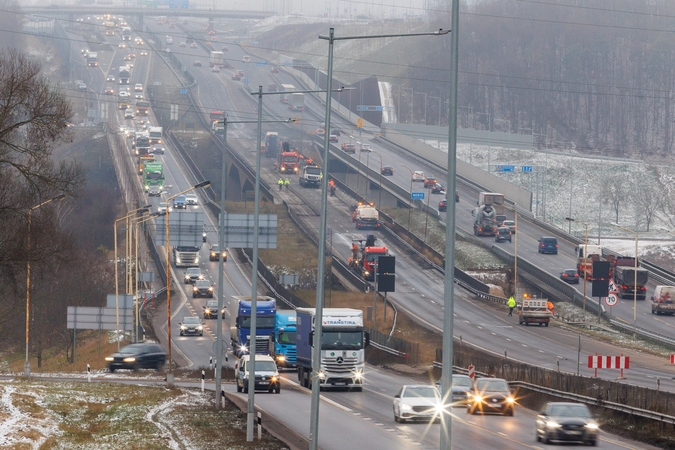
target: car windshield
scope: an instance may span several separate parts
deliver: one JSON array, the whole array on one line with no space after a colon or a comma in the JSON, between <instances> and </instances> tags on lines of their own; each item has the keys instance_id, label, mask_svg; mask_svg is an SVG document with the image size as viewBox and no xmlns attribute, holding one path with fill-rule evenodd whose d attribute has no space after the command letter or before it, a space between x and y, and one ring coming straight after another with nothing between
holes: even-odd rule
<instances>
[{"instance_id":1,"label":"car windshield","mask_svg":"<svg viewBox=\"0 0 675 450\"><path fill-rule=\"evenodd\" d=\"M216 244L211 247L211 251L216 252L220 251L219 250L219 245Z\"/></svg>"},{"instance_id":2,"label":"car windshield","mask_svg":"<svg viewBox=\"0 0 675 450\"><path fill-rule=\"evenodd\" d=\"M437 398L439 394L435 387L430 386L428 387L407 387L403 393L403 397L410 398L410 397L421 398Z\"/></svg>"},{"instance_id":3,"label":"car windshield","mask_svg":"<svg viewBox=\"0 0 675 450\"><path fill-rule=\"evenodd\" d=\"M186 198L185 196L179 196L175 198L174 202L185 202Z\"/></svg>"},{"instance_id":4,"label":"car windshield","mask_svg":"<svg viewBox=\"0 0 675 450\"><path fill-rule=\"evenodd\" d=\"M196 324L200 324L200 322L199 318L195 317L185 317L183 321L183 323L189 325Z\"/></svg>"},{"instance_id":5,"label":"car windshield","mask_svg":"<svg viewBox=\"0 0 675 450\"><path fill-rule=\"evenodd\" d=\"M197 288L207 288L211 287L210 282L207 280L198 280L195 284Z\"/></svg>"},{"instance_id":6,"label":"car windshield","mask_svg":"<svg viewBox=\"0 0 675 450\"><path fill-rule=\"evenodd\" d=\"M208 301L206 304L207 307L210 308L217 308L218 306L218 302L216 301Z\"/></svg>"},{"instance_id":7,"label":"car windshield","mask_svg":"<svg viewBox=\"0 0 675 450\"><path fill-rule=\"evenodd\" d=\"M275 372L277 371L276 364L272 361L256 361L255 366L255 371L258 372Z\"/></svg>"},{"instance_id":8,"label":"car windshield","mask_svg":"<svg viewBox=\"0 0 675 450\"><path fill-rule=\"evenodd\" d=\"M130 345L125 347L120 350L120 353L131 354L138 354L142 353L144 349L143 346L135 345Z\"/></svg>"},{"instance_id":9,"label":"car windshield","mask_svg":"<svg viewBox=\"0 0 675 450\"><path fill-rule=\"evenodd\" d=\"M509 387L505 380L487 379L479 379L476 383L476 390L483 392L510 392Z\"/></svg>"},{"instance_id":10,"label":"car windshield","mask_svg":"<svg viewBox=\"0 0 675 450\"><path fill-rule=\"evenodd\" d=\"M187 274L190 275L197 275L195 276L201 275L201 270L198 268L188 268L187 270Z\"/></svg>"},{"instance_id":11,"label":"car windshield","mask_svg":"<svg viewBox=\"0 0 675 450\"><path fill-rule=\"evenodd\" d=\"M571 417L588 418L592 417L590 412L586 406L581 404L577 405L552 405L550 409L550 415L557 417Z\"/></svg>"},{"instance_id":12,"label":"car windshield","mask_svg":"<svg viewBox=\"0 0 675 450\"><path fill-rule=\"evenodd\" d=\"M316 167L310 167L306 169L306 173L314 175L320 175L321 171L321 169Z\"/></svg>"},{"instance_id":13,"label":"car windshield","mask_svg":"<svg viewBox=\"0 0 675 450\"><path fill-rule=\"evenodd\" d=\"M454 377L453 375L452 381L452 385L455 386L469 387L469 389L472 385L471 379L470 378L462 377Z\"/></svg>"}]
</instances>

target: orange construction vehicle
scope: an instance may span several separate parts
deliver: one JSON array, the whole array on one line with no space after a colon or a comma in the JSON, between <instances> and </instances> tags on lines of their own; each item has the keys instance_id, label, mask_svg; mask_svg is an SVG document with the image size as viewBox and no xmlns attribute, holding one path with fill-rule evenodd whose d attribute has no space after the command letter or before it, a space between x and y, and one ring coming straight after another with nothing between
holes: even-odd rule
<instances>
[{"instance_id":1,"label":"orange construction vehicle","mask_svg":"<svg viewBox=\"0 0 675 450\"><path fill-rule=\"evenodd\" d=\"M356 239L352 246L352 257L349 258L349 265L354 271L368 281L373 281L375 272L379 263L377 261L379 256L389 256L388 249L384 246L375 246L376 238L372 235L368 235L366 239ZM358 242L360 247L355 244Z\"/></svg>"},{"instance_id":2,"label":"orange construction vehicle","mask_svg":"<svg viewBox=\"0 0 675 450\"><path fill-rule=\"evenodd\" d=\"M298 152L294 150L288 151L285 150L279 154L278 161L278 166L281 173L285 173L287 174L292 173L297 174L299 171L299 156Z\"/></svg>"}]
</instances>

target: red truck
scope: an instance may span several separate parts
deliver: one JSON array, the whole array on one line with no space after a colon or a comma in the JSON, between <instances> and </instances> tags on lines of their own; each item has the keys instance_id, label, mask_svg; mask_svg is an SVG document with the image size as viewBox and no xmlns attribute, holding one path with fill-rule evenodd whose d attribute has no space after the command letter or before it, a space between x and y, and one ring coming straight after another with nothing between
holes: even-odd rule
<instances>
[{"instance_id":1,"label":"red truck","mask_svg":"<svg viewBox=\"0 0 675 450\"><path fill-rule=\"evenodd\" d=\"M278 166L281 173L292 173L297 174L299 170L299 155L297 151L293 150L294 151L284 151L279 154Z\"/></svg>"},{"instance_id":2,"label":"red truck","mask_svg":"<svg viewBox=\"0 0 675 450\"><path fill-rule=\"evenodd\" d=\"M374 235L368 235L366 240L356 240L352 247L352 256L349 260L349 266L367 281L373 281L375 273L378 264L377 260L379 256L389 256L388 249L384 246L375 246L375 239ZM357 241L361 246L356 245Z\"/></svg>"}]
</instances>

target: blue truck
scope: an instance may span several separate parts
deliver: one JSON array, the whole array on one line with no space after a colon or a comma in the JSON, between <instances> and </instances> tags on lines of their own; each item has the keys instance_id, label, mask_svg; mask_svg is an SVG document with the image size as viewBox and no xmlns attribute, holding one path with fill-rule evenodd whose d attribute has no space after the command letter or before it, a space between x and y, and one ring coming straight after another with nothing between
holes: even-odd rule
<instances>
[{"instance_id":1,"label":"blue truck","mask_svg":"<svg viewBox=\"0 0 675 450\"><path fill-rule=\"evenodd\" d=\"M236 313L231 330L231 342L232 350L235 356L240 357L250 353L251 343L250 335L251 319L251 297L233 296L237 304ZM276 301L274 298L265 296L257 296L257 312L255 346L255 354L270 354L269 348L270 336L274 334L275 330L276 312Z\"/></svg>"},{"instance_id":2,"label":"blue truck","mask_svg":"<svg viewBox=\"0 0 675 450\"><path fill-rule=\"evenodd\" d=\"M278 367L291 368L296 368L296 311L277 311L276 318L275 329L274 333L270 338L270 354L275 360Z\"/></svg>"}]
</instances>

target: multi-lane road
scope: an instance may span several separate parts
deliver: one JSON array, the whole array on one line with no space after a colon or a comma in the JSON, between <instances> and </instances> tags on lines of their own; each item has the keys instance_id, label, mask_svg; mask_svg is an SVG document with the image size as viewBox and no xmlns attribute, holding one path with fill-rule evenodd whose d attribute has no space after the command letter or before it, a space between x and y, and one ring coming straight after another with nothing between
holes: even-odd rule
<instances>
[{"instance_id":1,"label":"multi-lane road","mask_svg":"<svg viewBox=\"0 0 675 450\"><path fill-rule=\"evenodd\" d=\"M438 447L439 425L400 425L394 423L391 411L393 397L399 386L412 381L369 367L368 384L363 393L327 392L323 394L321 448L345 448L345 437L367 439L370 448ZM553 368L559 358L563 370L576 371L577 335L554 328L543 329L518 327L516 322L499 310L493 310L461 290L456 290L456 333L466 340L496 352L508 351L511 357ZM415 261L382 236L377 237L398 255L399 288L393 299L432 328L442 329L443 289L442 276L434 271L420 268ZM521 448L535 447L533 413L520 409L515 418L466 416L462 409L453 425L454 442L468 446L480 441L488 447ZM205 63L201 68L191 66L194 60L209 61L204 48L178 47L176 37L173 46L175 54L194 76L203 110L220 109L239 113L241 117L251 118L254 110L241 84L230 79L230 72L213 73ZM210 323L205 337L178 337L178 322L186 315L200 315L204 299L192 300L186 290L172 297L172 340L186 365L205 366L213 353L214 326ZM304 389L284 389L284 403L275 396L256 395L258 404L304 435L308 435L309 397ZM353 232L349 207L338 198L330 198L329 226L334 230L333 243L336 252L348 256ZM238 68L243 67L252 87L273 82L298 84L284 72L273 79L268 67L242 63L243 49L228 42L229 52L225 55ZM167 153L160 157L165 165L165 182L169 195L186 189L193 184L174 150L167 146ZM233 257L225 265L226 305L231 295L250 295L250 281ZM227 131L240 152L250 160L254 154L255 127L239 126ZM125 52L116 50L108 65L104 64L98 72L92 69L91 91L103 92L105 70L122 66ZM291 202L319 205L319 190L301 189L295 182L287 199ZM385 165L415 165L415 169L430 170L373 141L373 147L386 158ZM151 51L148 58L136 57L132 83L147 83L150 63L161 55ZM631 373L653 377L657 360L646 356L631 362ZM204 247L201 268L214 283L217 279L217 262L209 262ZM271 98L266 104L275 117L289 117L288 107ZM603 435L603 448L633 448L636 444L620 442L619 438ZM611 346L593 341L585 351L608 352ZM458 217L469 214L473 202L465 201L459 203ZM267 180L273 182L278 175L269 163L262 171ZM316 99L306 96L307 110L321 111L321 106ZM409 181L403 172L395 170L395 182L407 188ZM167 30L151 23L151 28L159 35L166 34ZM181 285L182 270L174 271L173 279ZM337 118L335 126L349 130L348 124ZM379 168L379 161L372 157L372 167ZM317 128L322 121L318 120L307 128ZM357 141L367 137L340 137ZM470 198L470 191L462 192L462 198ZM292 375L287 381L288 386L294 384ZM207 220L214 226L213 218L206 214ZM290 407L298 414L288 415ZM230 340L225 329L225 343ZM125 120L118 114L119 124ZM171 34L178 35L178 30L171 30ZM215 234L208 239L215 242Z\"/></svg>"}]
</instances>

